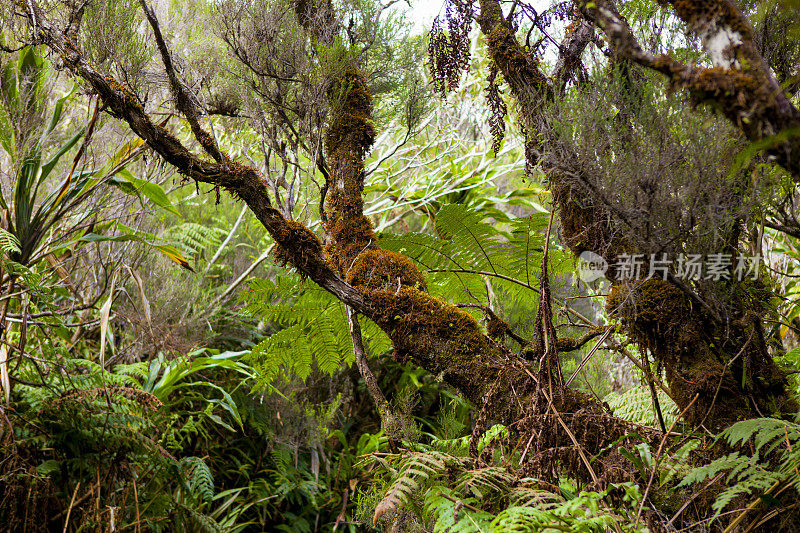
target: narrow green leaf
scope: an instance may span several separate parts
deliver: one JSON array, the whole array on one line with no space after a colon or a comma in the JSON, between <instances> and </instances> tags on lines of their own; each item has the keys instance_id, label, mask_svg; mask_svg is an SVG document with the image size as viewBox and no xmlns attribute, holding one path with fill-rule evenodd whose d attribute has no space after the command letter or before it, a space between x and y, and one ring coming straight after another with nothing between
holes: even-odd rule
<instances>
[{"instance_id":1,"label":"narrow green leaf","mask_svg":"<svg viewBox=\"0 0 800 533\"><path fill-rule=\"evenodd\" d=\"M167 196L164 190L157 184L134 177L127 169L123 169L118 172L118 176L126 181L132 186L134 190L140 193L156 205L166 210L175 215L180 216L180 214Z\"/></svg>"}]
</instances>

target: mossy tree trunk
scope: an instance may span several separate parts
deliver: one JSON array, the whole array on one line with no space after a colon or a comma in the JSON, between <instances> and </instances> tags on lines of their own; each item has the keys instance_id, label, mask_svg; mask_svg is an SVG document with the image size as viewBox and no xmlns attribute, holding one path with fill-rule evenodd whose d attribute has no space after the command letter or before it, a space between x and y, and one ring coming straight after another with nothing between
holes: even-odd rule
<instances>
[{"instance_id":1,"label":"mossy tree trunk","mask_svg":"<svg viewBox=\"0 0 800 533\"><path fill-rule=\"evenodd\" d=\"M787 393L785 375L777 368L767 349L762 323L767 311L768 290L757 282L721 280L714 289L715 296L723 295L724 301L715 305L728 313L722 318L704 301L705 294L674 278L627 282L614 278L613 269L609 274L615 285L606 304L610 314L620 320L624 332L665 371L672 396L690 423L717 430L743 418L795 412L797 406ZM528 137L529 164L544 163L561 219L563 238L577 256L584 251L594 252L613 264L619 255L642 253L619 242L615 226L623 226L603 196L591 187L592 180L574 168L568 177L561 168L548 168L544 145L556 135L542 110L557 92L518 42L508 19L503 16L498 0L481 0L478 22L486 37L490 56L508 82L519 106ZM745 21L732 5L723 0L716 8L690 11L690 2L676 3L676 13L695 30L713 25L738 28L737 36L719 54L728 69L718 77L717 67L702 72L696 69L683 82L697 98L700 89L704 99L712 99L750 138L756 141L796 124L797 113L782 93L776 93L777 85L753 47ZM588 21L596 22L610 37L613 54L655 68L668 59L648 60L611 2L581 4ZM753 89L736 98L752 103L747 105L733 104L726 96L728 79L739 80L744 76L754 82ZM784 159L794 148L786 143L775 149L783 152L781 163L798 177L796 158ZM584 48L575 38L591 39L581 26L561 52ZM759 127L753 128L753 116L741 121L745 109L758 112ZM717 17L726 16L726 21L702 19L705 15ZM709 35L707 39L719 46L719 38ZM709 85L698 87L699 79L705 79ZM569 64L569 58L562 57L559 64ZM556 76L564 80L563 69ZM766 93L775 95L764 101Z\"/></svg>"},{"instance_id":2,"label":"mossy tree trunk","mask_svg":"<svg viewBox=\"0 0 800 533\"><path fill-rule=\"evenodd\" d=\"M407 257L381 249L376 243L373 228L363 212L364 158L375 137L372 115L372 96L356 61L349 61L328 81L328 96L332 110L325 137L327 195L322 213L326 235L324 241L301 223L289 219L272 205L268 183L257 169L228 158L199 124L179 83L170 84L176 101L182 103L181 113L190 121L193 134L212 161L191 152L179 139L154 121L136 99L120 82L92 65L82 53L74 32L52 23L33 0L24 7L32 29L75 75L86 81L112 111L167 162L189 179L218 186L246 202L277 243L277 257L377 324L391 337L397 360L411 361L456 387L481 410L480 421L496 420L517 426L521 438L532 445L528 466L544 473L554 464L565 464L576 476L597 478L589 466L581 464L573 447L575 438L591 456L604 450L595 467L604 479L619 479L634 470L609 444L624 442L632 427L610 416L597 401L569 390L550 379L549 368L540 369L499 342L488 337L473 316L427 293L424 277ZM646 316L626 313L624 304L615 308L631 335L665 365L678 402L684 407L698 395L691 418L700 423L700 413L708 413L707 425L717 427L735 417L752 415L772 404L781 408L785 384L764 350L757 306L742 306L739 329L721 345L715 340L719 332L699 310L687 311L692 297L670 285L654 284L642 289L618 285L614 296L622 303L647 297L651 288L659 299ZM497 0L481 0L478 21L487 37L491 58L510 85L531 138L527 150L533 163L543 148L536 143L549 132L538 111L543 102L557 94L532 58L521 48ZM558 171L549 174L563 221L566 240L576 242L575 249L591 249L608 257L615 247L609 236L614 219L592 192L560 181ZM329 0L297 2L298 19L311 38L325 45L340 29ZM687 322L685 329L672 322L649 327L650 322L669 311ZM732 392L743 389L753 401L728 401ZM556 345L552 341L534 343L549 352L533 355L551 357ZM164 67L173 80L166 47L161 48ZM156 33L158 21L152 15L151 24ZM546 323L540 331L553 331Z\"/></svg>"}]
</instances>

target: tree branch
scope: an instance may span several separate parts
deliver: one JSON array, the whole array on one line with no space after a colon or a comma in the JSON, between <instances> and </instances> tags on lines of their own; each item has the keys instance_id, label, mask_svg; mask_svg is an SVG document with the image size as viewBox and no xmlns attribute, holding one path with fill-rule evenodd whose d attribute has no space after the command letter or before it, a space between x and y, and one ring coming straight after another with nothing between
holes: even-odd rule
<instances>
[{"instance_id":1,"label":"tree branch","mask_svg":"<svg viewBox=\"0 0 800 533\"><path fill-rule=\"evenodd\" d=\"M138 0L153 31L157 46L170 83L170 87L176 107L185 117L195 138L207 153L213 157L218 163L225 163L228 157L220 151L215 139L200 126L197 111L193 97L177 75L170 52L164 39L158 21L154 12L147 4L145 0Z\"/></svg>"},{"instance_id":2,"label":"tree branch","mask_svg":"<svg viewBox=\"0 0 800 533\"><path fill-rule=\"evenodd\" d=\"M197 181L222 187L245 202L279 245L288 250L296 268L339 299L361 312L369 309L361 294L330 269L322 256L321 248L314 250L303 247L300 243L319 242L318 238L309 230L298 223L286 220L279 211L270 204L268 182L253 168L223 157L223 163L207 161L193 154L169 131L152 121L134 94L113 77L100 71L88 62L78 49L74 42L70 40L42 15L37 3L32 0L28 5L28 17L31 25L38 31L40 39L52 50L59 55L74 74L84 79L99 95L107 107L128 124L133 132L141 138L168 163L175 167L181 174Z\"/></svg>"},{"instance_id":3,"label":"tree branch","mask_svg":"<svg viewBox=\"0 0 800 533\"><path fill-rule=\"evenodd\" d=\"M718 0L702 3L669 1L676 13L700 38L714 65L709 69L683 64L667 55L653 56L642 49L626 20L619 13L611 0L581 0L578 5L584 15L598 25L609 38L613 51L640 65L664 74L675 87L687 90L696 102L710 104L721 112L753 142L759 143L759 147L765 149L772 159L792 174L795 180L800 180L800 112L791 102L780 87L753 43L750 24L741 12L728 0Z\"/></svg>"}]
</instances>

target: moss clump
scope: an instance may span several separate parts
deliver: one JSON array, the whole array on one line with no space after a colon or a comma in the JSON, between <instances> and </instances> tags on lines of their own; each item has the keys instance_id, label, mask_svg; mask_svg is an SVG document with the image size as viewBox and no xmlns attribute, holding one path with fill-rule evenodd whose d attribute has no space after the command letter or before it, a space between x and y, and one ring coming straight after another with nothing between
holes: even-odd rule
<instances>
[{"instance_id":1,"label":"moss clump","mask_svg":"<svg viewBox=\"0 0 800 533\"><path fill-rule=\"evenodd\" d=\"M606 308L610 315L617 317L628 323L634 323L641 327L655 326L659 324L665 324L680 323L686 320L688 313L688 308L685 296L677 287L670 282L658 279L650 279L640 283L615 285L608 297L606 304Z\"/></svg>"},{"instance_id":2,"label":"moss clump","mask_svg":"<svg viewBox=\"0 0 800 533\"><path fill-rule=\"evenodd\" d=\"M554 199L558 205L561 224L561 235L567 245L576 256L587 250L605 256L610 242L610 229L607 216L602 209L596 206L587 196L582 194L573 187L564 184L564 180L552 178L551 183Z\"/></svg>"},{"instance_id":3,"label":"moss clump","mask_svg":"<svg viewBox=\"0 0 800 533\"><path fill-rule=\"evenodd\" d=\"M343 201L329 202L328 223L327 228L330 239L325 248L326 258L335 269L344 274L351 270L358 257L366 251L378 249L372 224L368 218L361 213L361 208ZM330 209L332 203L336 208ZM340 196L339 200L344 200Z\"/></svg>"},{"instance_id":4,"label":"moss clump","mask_svg":"<svg viewBox=\"0 0 800 533\"><path fill-rule=\"evenodd\" d=\"M614 286L606 301L606 309L610 316L619 318L628 331L630 338L644 349L650 350L659 364L678 364L695 358L707 349L702 338L704 334L702 320L692 312L688 301L682 291L669 282L658 279L651 279L646 281Z\"/></svg>"},{"instance_id":5,"label":"moss clump","mask_svg":"<svg viewBox=\"0 0 800 533\"><path fill-rule=\"evenodd\" d=\"M374 290L369 292L369 300L375 311L373 317L380 327L388 333L396 350L396 357L402 361L408 354L413 354L416 363L434 374L439 374L452 385L460 389L470 399L480 398L485 389L493 380L493 376L487 376L485 381L474 379L487 369L480 359L481 354L492 354L492 349L478 322L472 315L418 289L404 286L397 290Z\"/></svg>"},{"instance_id":6,"label":"moss clump","mask_svg":"<svg viewBox=\"0 0 800 533\"><path fill-rule=\"evenodd\" d=\"M310 263L319 261L322 255L322 244L319 238L314 232L297 221L285 220L276 230L273 236L275 240L275 247L272 252L272 256L279 265L284 266L289 265L295 267L302 276Z\"/></svg>"},{"instance_id":7,"label":"moss clump","mask_svg":"<svg viewBox=\"0 0 800 533\"><path fill-rule=\"evenodd\" d=\"M337 151L341 145L349 149L364 150L368 149L374 141L376 134L374 125L371 118L373 98L368 88L364 75L352 65L348 65L343 75L333 83L329 91L329 96L334 102L341 101L342 105L328 129L325 136L326 148L329 152Z\"/></svg>"},{"instance_id":8,"label":"moss clump","mask_svg":"<svg viewBox=\"0 0 800 533\"><path fill-rule=\"evenodd\" d=\"M483 32L487 37L487 41L490 57L499 68L510 85L515 96L523 100L530 100L530 94L524 94L523 85L528 90L532 88L543 93L548 93L552 91L547 78L538 67L538 61L525 52L517 41L512 27L506 20L499 4L481 5L481 13L478 18L478 22Z\"/></svg>"},{"instance_id":9,"label":"moss clump","mask_svg":"<svg viewBox=\"0 0 800 533\"><path fill-rule=\"evenodd\" d=\"M740 34L742 40L747 41L752 40L752 30L746 19L739 14L732 4L725 2L719 2L712 0L678 0L671 3L677 16L695 28L706 26L713 21L718 26L726 26Z\"/></svg>"},{"instance_id":10,"label":"moss clump","mask_svg":"<svg viewBox=\"0 0 800 533\"><path fill-rule=\"evenodd\" d=\"M493 313L488 315L486 322L486 326L487 334L493 339L502 341L505 336L506 332L510 329L507 323Z\"/></svg>"},{"instance_id":11,"label":"moss clump","mask_svg":"<svg viewBox=\"0 0 800 533\"><path fill-rule=\"evenodd\" d=\"M348 65L343 73L332 84L328 95L334 108L332 120L325 134L325 146L331 171L331 177L328 182L329 188L325 203L325 226L329 239L326 249L326 258L340 273L345 274L351 269L358 256L366 250L377 249L372 223L363 214L364 156L375 139L375 129L371 118L373 102L364 75L352 65Z\"/></svg>"},{"instance_id":12,"label":"moss clump","mask_svg":"<svg viewBox=\"0 0 800 533\"><path fill-rule=\"evenodd\" d=\"M400 254L382 249L371 249L365 251L356 258L352 266L346 274L346 280L352 285L362 290L373 290L377 289L390 290L397 290L402 287L412 287L422 290L426 290L425 279L410 259Z\"/></svg>"}]
</instances>

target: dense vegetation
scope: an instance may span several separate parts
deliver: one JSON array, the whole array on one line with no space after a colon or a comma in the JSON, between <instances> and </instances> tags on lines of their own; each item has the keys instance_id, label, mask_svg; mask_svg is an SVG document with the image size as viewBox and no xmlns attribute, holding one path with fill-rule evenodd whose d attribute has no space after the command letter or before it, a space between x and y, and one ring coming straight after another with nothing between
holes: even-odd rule
<instances>
[{"instance_id":1,"label":"dense vegetation","mask_svg":"<svg viewBox=\"0 0 800 533\"><path fill-rule=\"evenodd\" d=\"M416 36L396 2L313 0L25 0L0 3L0 529L9 531L738 531L797 531L800 518L800 195L800 19L796 0L510 2L502 0L447 0L429 32Z\"/></svg>"}]
</instances>

